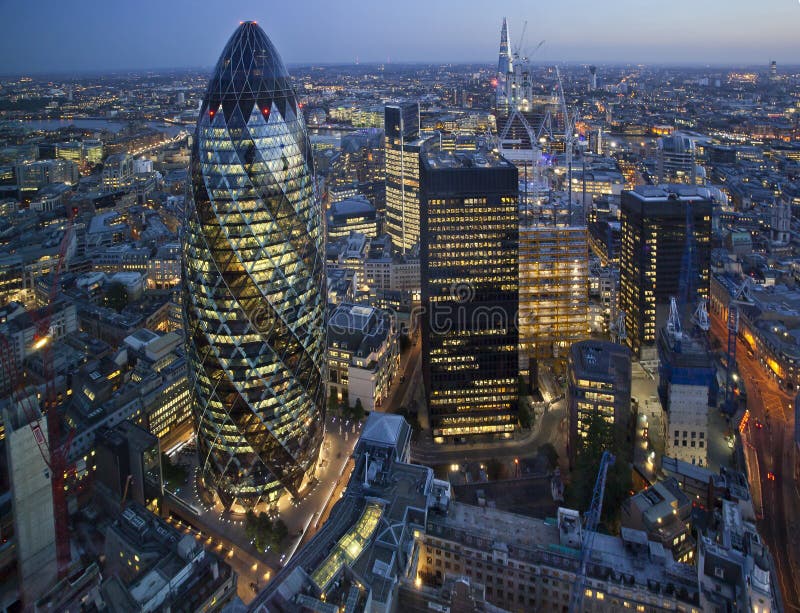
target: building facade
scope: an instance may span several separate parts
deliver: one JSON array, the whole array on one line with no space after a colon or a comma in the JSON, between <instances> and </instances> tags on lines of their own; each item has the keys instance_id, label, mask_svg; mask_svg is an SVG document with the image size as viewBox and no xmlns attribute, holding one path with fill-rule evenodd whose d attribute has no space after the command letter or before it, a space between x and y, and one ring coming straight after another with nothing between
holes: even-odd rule
<instances>
[{"instance_id":1,"label":"building facade","mask_svg":"<svg viewBox=\"0 0 800 613\"><path fill-rule=\"evenodd\" d=\"M343 303L335 308L328 320L328 339L329 393L341 400L346 396L350 407L360 400L364 410L371 411L380 406L387 396L399 365L399 354L396 334L390 313L366 305Z\"/></svg>"},{"instance_id":2,"label":"building facade","mask_svg":"<svg viewBox=\"0 0 800 613\"><path fill-rule=\"evenodd\" d=\"M386 215L386 229L396 247L403 253L414 246L420 240L420 201L419 197L420 151L422 143L420 132L419 104L415 102L385 106L385 111Z\"/></svg>"},{"instance_id":3,"label":"building facade","mask_svg":"<svg viewBox=\"0 0 800 613\"><path fill-rule=\"evenodd\" d=\"M573 344L570 350L568 369L568 393L569 437L568 454L573 463L582 441L587 435L588 420L593 415L599 415L613 427L612 433L616 439L607 441L609 448L616 442L622 447L630 449L631 404L631 360L630 351L622 345L604 341L587 340Z\"/></svg>"},{"instance_id":4,"label":"building facade","mask_svg":"<svg viewBox=\"0 0 800 613\"><path fill-rule=\"evenodd\" d=\"M432 147L421 154L421 265L423 321L422 328L423 375L434 440L441 440L481 434L510 435L517 423L519 361L516 316L519 302L518 283L518 197L517 170L511 163L491 152L446 152Z\"/></svg>"},{"instance_id":5,"label":"building facade","mask_svg":"<svg viewBox=\"0 0 800 613\"><path fill-rule=\"evenodd\" d=\"M655 345L658 328L666 322L670 298L680 296L683 291L689 294L686 301L692 308L699 298L708 298L709 290L711 242L711 219L712 203L699 188L677 185L664 186L639 186L634 190L622 192L621 203L620 309L624 312L628 346L645 360L642 350L646 348L649 358L655 359ZM687 248L687 208L693 229L693 271L683 272L684 258ZM682 275L688 281L681 287Z\"/></svg>"},{"instance_id":6,"label":"building facade","mask_svg":"<svg viewBox=\"0 0 800 613\"><path fill-rule=\"evenodd\" d=\"M192 189L185 228L184 263L184 314L193 405L204 484L217 493L224 505L241 511L261 503L275 503L284 490L296 495L304 479L316 463L324 427L325 285L320 207L314 192L311 150L301 111L281 58L263 31L253 22L244 22L234 33L222 53L203 100L194 139L191 165Z\"/></svg>"},{"instance_id":7,"label":"building facade","mask_svg":"<svg viewBox=\"0 0 800 613\"><path fill-rule=\"evenodd\" d=\"M533 220L524 220L519 229L519 319L520 344L524 367L525 358L533 359L564 358L571 344L588 338L589 330L588 307L589 274L587 226L571 222L569 214ZM555 203L550 206L554 209L559 207Z\"/></svg>"}]
</instances>

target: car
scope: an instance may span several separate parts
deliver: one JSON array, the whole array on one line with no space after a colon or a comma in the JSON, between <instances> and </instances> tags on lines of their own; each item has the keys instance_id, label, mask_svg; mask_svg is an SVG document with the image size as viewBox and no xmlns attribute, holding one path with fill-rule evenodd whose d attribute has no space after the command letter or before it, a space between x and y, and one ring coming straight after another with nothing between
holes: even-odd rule
<instances>
[{"instance_id":1,"label":"car","mask_svg":"<svg viewBox=\"0 0 800 613\"><path fill-rule=\"evenodd\" d=\"M769 471L768 473L767 471L767 479L771 481L775 481L776 479L776 478L773 472Z\"/></svg>"},{"instance_id":2,"label":"car","mask_svg":"<svg viewBox=\"0 0 800 613\"><path fill-rule=\"evenodd\" d=\"M763 423L759 420L757 419L754 423L755 427L758 429L762 429L763 427Z\"/></svg>"}]
</instances>

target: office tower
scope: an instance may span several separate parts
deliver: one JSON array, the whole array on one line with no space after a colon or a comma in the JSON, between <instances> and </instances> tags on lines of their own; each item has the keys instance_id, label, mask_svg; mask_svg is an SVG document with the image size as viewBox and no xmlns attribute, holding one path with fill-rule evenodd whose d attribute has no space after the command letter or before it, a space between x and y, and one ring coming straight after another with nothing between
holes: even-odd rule
<instances>
[{"instance_id":1,"label":"office tower","mask_svg":"<svg viewBox=\"0 0 800 613\"><path fill-rule=\"evenodd\" d=\"M581 215L571 213L567 202L554 200L538 206L534 216L522 216L519 232L519 327L522 369L527 371L526 360L565 357L566 351L572 343L589 338L588 301L589 277L587 228Z\"/></svg>"},{"instance_id":2,"label":"office tower","mask_svg":"<svg viewBox=\"0 0 800 613\"><path fill-rule=\"evenodd\" d=\"M694 141L683 135L677 133L672 135L659 138L657 142L657 179L659 184L668 183L696 184L698 179L695 146Z\"/></svg>"},{"instance_id":3,"label":"office tower","mask_svg":"<svg viewBox=\"0 0 800 613\"><path fill-rule=\"evenodd\" d=\"M597 67L593 65L589 67L590 75L590 79L589 90L594 92L597 88Z\"/></svg>"},{"instance_id":4,"label":"office tower","mask_svg":"<svg viewBox=\"0 0 800 613\"><path fill-rule=\"evenodd\" d=\"M302 115L287 72L275 48L255 22L244 22L229 40L217 64L201 106L191 157L192 194L187 209L184 254L184 313L194 414L205 485L217 492L225 506L243 510L261 503L275 503L284 490L296 496L305 476L313 470L323 436L324 420L325 283L322 248L322 215L314 192L312 154Z\"/></svg>"},{"instance_id":5,"label":"office tower","mask_svg":"<svg viewBox=\"0 0 800 613\"><path fill-rule=\"evenodd\" d=\"M518 197L517 170L511 163L491 152L445 152L427 143L421 155L421 264L423 319L422 329L423 375L434 440L439 441L477 434L510 434L517 420L518 396L518 333L516 325L518 302Z\"/></svg>"},{"instance_id":6,"label":"office tower","mask_svg":"<svg viewBox=\"0 0 800 613\"><path fill-rule=\"evenodd\" d=\"M418 242L420 237L420 208L419 195L420 149L423 141L420 137L419 103L414 102L385 106L386 215L386 230L395 245L403 254Z\"/></svg>"},{"instance_id":7,"label":"office tower","mask_svg":"<svg viewBox=\"0 0 800 613\"><path fill-rule=\"evenodd\" d=\"M680 296L681 276L686 279L691 288L685 307L693 309L698 298L709 296L712 203L699 188L679 185L663 186L640 186L630 191L622 191L621 200L620 308L624 312L628 346L642 359L655 360L654 347L657 329L666 322L670 298ZM693 271L682 271L687 244L687 209L693 226Z\"/></svg>"},{"instance_id":8,"label":"office tower","mask_svg":"<svg viewBox=\"0 0 800 613\"><path fill-rule=\"evenodd\" d=\"M615 448L632 454L632 444L630 439L631 401L631 354L628 348L618 344L605 341L588 340L573 344L569 353L568 378L568 405L569 427L568 456L572 465L582 441L586 438L589 420L592 415L599 415L613 426L610 439L605 442L609 449Z\"/></svg>"},{"instance_id":9,"label":"office tower","mask_svg":"<svg viewBox=\"0 0 800 613\"><path fill-rule=\"evenodd\" d=\"M777 63L774 59L770 63L770 68L769 72L770 80L776 80L777 78Z\"/></svg>"}]
</instances>

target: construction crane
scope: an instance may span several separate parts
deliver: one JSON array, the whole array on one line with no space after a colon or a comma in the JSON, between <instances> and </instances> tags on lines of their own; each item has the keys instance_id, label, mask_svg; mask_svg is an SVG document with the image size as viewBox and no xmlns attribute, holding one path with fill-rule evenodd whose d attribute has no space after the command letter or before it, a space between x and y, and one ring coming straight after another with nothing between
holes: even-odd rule
<instances>
[{"instance_id":1,"label":"construction crane","mask_svg":"<svg viewBox=\"0 0 800 613\"><path fill-rule=\"evenodd\" d=\"M607 449L602 455L590 506L584 517L584 524L582 532L580 567L576 581L573 585L569 613L577 613L581 608L585 590L587 563L591 555L594 539L601 514L607 474L608 470L615 463L615 457Z\"/></svg>"},{"instance_id":2,"label":"construction crane","mask_svg":"<svg viewBox=\"0 0 800 613\"><path fill-rule=\"evenodd\" d=\"M565 149L567 169L567 178L570 214L572 210L572 175L573 153L575 134L575 127L579 117L577 109L574 112L570 113L567 106L565 97L564 90L559 68L556 65L556 70L558 85L561 109L564 119L564 131Z\"/></svg>"},{"instance_id":3,"label":"construction crane","mask_svg":"<svg viewBox=\"0 0 800 613\"><path fill-rule=\"evenodd\" d=\"M685 218L685 244L679 277L678 291L680 312L683 314L691 301L696 290L698 273L697 273L695 253L695 238L692 211L692 202L687 200L685 208L686 213Z\"/></svg>"},{"instance_id":4,"label":"construction crane","mask_svg":"<svg viewBox=\"0 0 800 613\"><path fill-rule=\"evenodd\" d=\"M40 452L49 470L52 490L57 568L59 579L67 575L71 558L68 519L68 511L65 488L65 481L69 465L68 456L74 434L72 429L63 442L61 435L61 421L58 409L58 401L52 355L51 323L54 303L59 290L59 281L72 236L73 222L77 209L67 208L67 219L55 264L51 271L52 275L47 304L31 313L35 326L33 348L40 351L43 367L44 391L39 413L30 394L26 393L23 374L7 339L0 334L0 344L3 348L2 353L3 366L9 378L14 402L21 408L29 424ZM46 420L48 434L45 439L40 422L42 418Z\"/></svg>"},{"instance_id":5,"label":"construction crane","mask_svg":"<svg viewBox=\"0 0 800 613\"><path fill-rule=\"evenodd\" d=\"M525 20L523 26L519 41L516 46L516 47L512 52L515 59L519 58L524 40L527 28L528 22L529 21Z\"/></svg>"},{"instance_id":6,"label":"construction crane","mask_svg":"<svg viewBox=\"0 0 800 613\"><path fill-rule=\"evenodd\" d=\"M727 353L726 384L725 409L728 414L734 414L733 376L736 362L736 350L739 322L739 307L731 302L728 309L727 329L728 333Z\"/></svg>"},{"instance_id":7,"label":"construction crane","mask_svg":"<svg viewBox=\"0 0 800 613\"><path fill-rule=\"evenodd\" d=\"M728 306L727 333L728 331L727 348L725 410L731 416L735 411L735 403L733 391L733 377L736 366L737 338L738 337L740 313L739 308L739 303L747 303L743 299L747 297L751 282L750 278L746 277L743 283L736 290L732 296Z\"/></svg>"}]
</instances>

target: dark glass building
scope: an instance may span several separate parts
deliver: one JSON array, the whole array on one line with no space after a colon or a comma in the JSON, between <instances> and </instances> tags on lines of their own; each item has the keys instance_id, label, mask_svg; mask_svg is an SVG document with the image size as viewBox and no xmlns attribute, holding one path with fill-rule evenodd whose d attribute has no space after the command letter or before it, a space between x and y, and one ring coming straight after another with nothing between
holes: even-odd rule
<instances>
[{"instance_id":1,"label":"dark glass building","mask_svg":"<svg viewBox=\"0 0 800 613\"><path fill-rule=\"evenodd\" d=\"M301 110L280 57L263 31L253 22L244 22L229 40L217 64L203 100L193 142L190 168L192 183L184 235L184 310L189 370L204 485L217 492L224 506L239 511L264 503L274 504L284 490L295 495L318 457L324 426L324 283L321 210L314 191L312 154Z\"/></svg>"},{"instance_id":2,"label":"dark glass building","mask_svg":"<svg viewBox=\"0 0 800 613\"><path fill-rule=\"evenodd\" d=\"M657 330L666 322L671 297L686 296L681 287L682 275L690 289L685 301L687 308L693 310L699 298L708 298L710 283L711 227L712 203L702 188L682 185L640 186L630 191L623 191L621 198L620 308L625 314L627 342L635 355L652 360L656 360L655 347ZM687 206L690 215L693 234L691 271L682 271L687 245ZM648 355L642 355L643 348Z\"/></svg>"},{"instance_id":3,"label":"dark glass building","mask_svg":"<svg viewBox=\"0 0 800 613\"><path fill-rule=\"evenodd\" d=\"M423 375L433 434L437 441L481 434L503 435L513 431L518 417L518 333L516 318L518 306L518 171L511 163L491 152L446 152L427 143L421 154L421 238L420 247L423 317L422 335Z\"/></svg>"}]
</instances>

